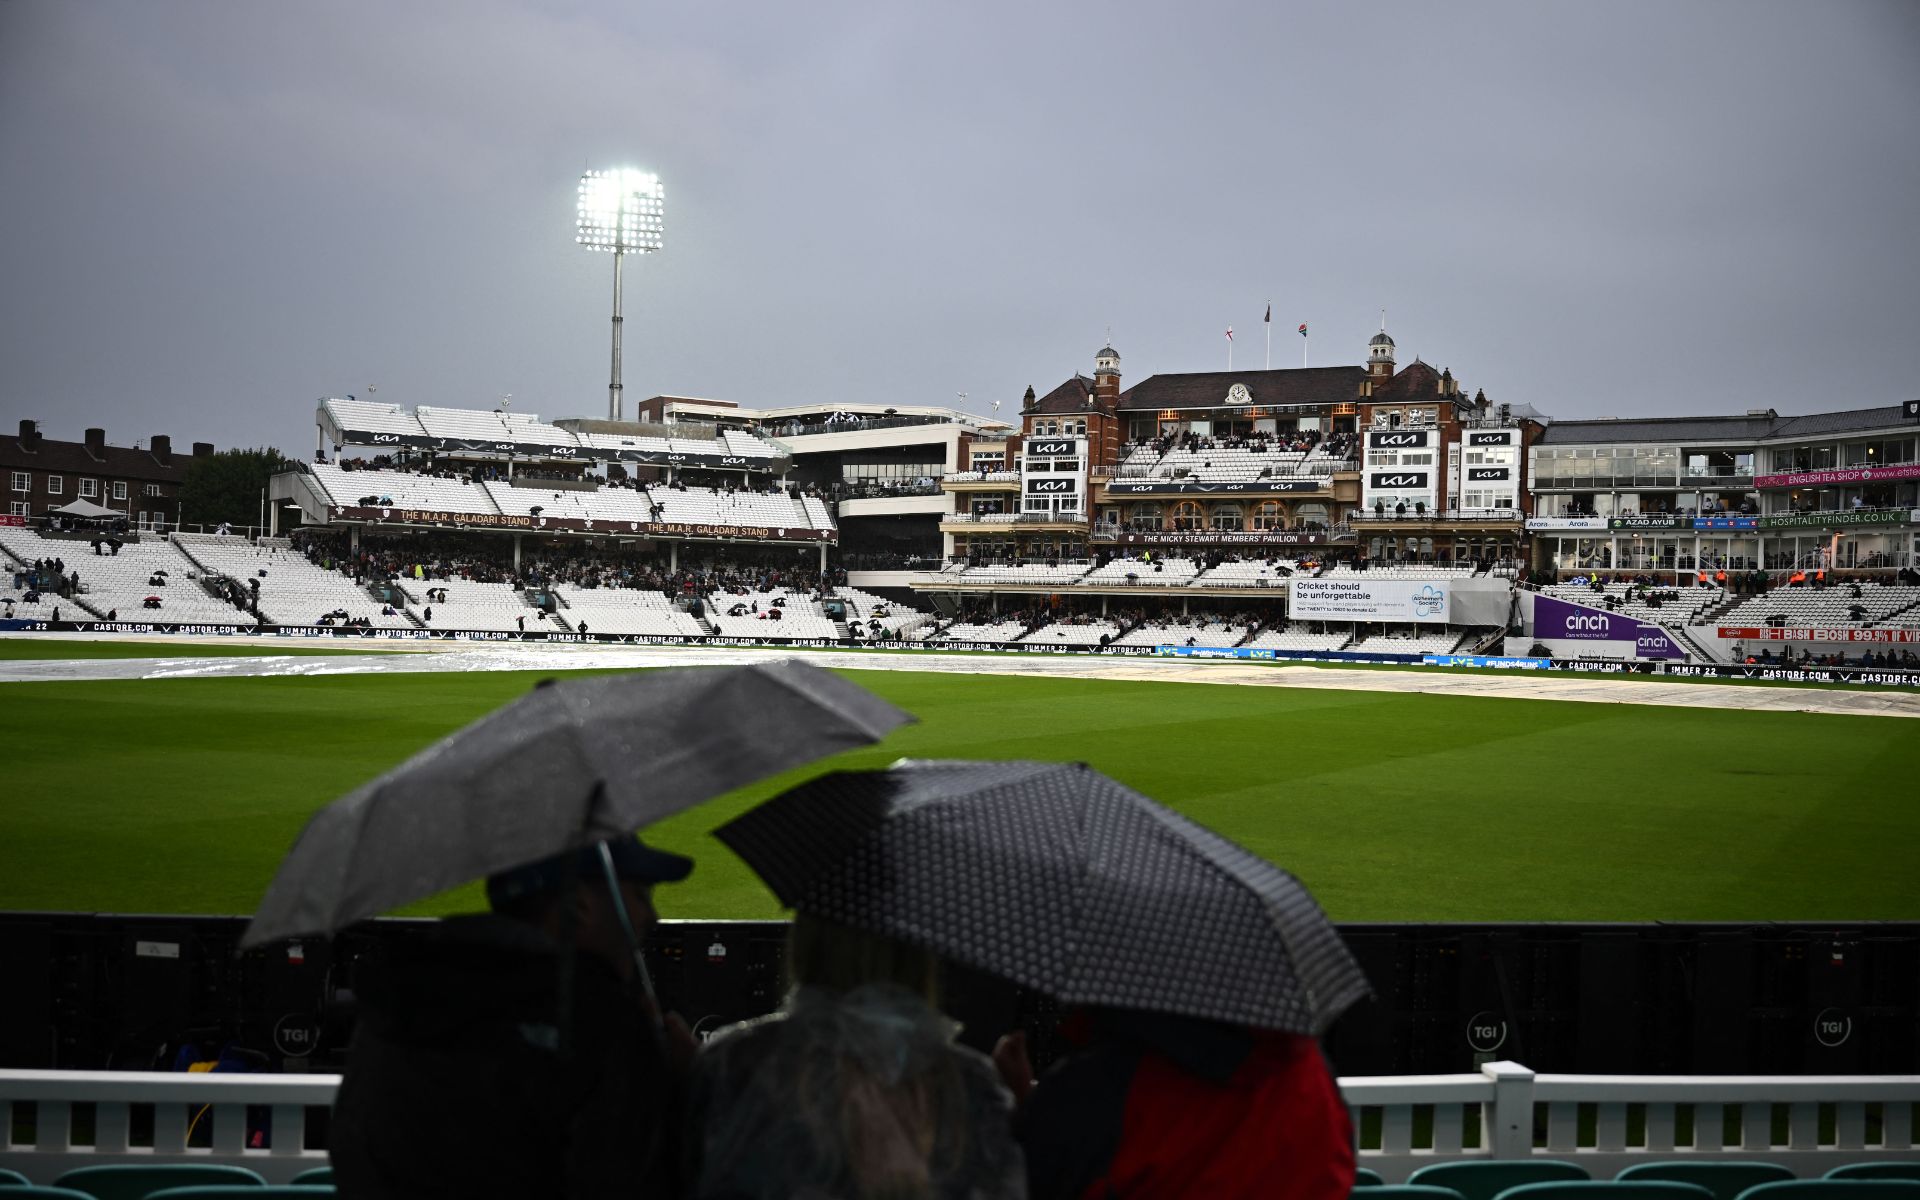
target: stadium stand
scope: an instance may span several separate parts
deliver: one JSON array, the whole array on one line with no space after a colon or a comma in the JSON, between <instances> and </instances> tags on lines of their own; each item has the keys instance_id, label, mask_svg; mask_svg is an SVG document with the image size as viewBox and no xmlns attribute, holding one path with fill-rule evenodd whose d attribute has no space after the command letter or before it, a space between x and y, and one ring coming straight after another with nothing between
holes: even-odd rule
<instances>
[{"instance_id":1,"label":"stadium stand","mask_svg":"<svg viewBox=\"0 0 1920 1200\"><path fill-rule=\"evenodd\" d=\"M1065 585L1073 583L1089 571L1091 565L1082 561L1051 564L1040 563L970 566L958 571L949 570L941 573L943 580L965 584L1054 585Z\"/></svg>"},{"instance_id":2,"label":"stadium stand","mask_svg":"<svg viewBox=\"0 0 1920 1200\"><path fill-rule=\"evenodd\" d=\"M838 638L838 631L807 593L781 588L763 591L721 592L710 595L708 621L721 636L774 640Z\"/></svg>"},{"instance_id":3,"label":"stadium stand","mask_svg":"<svg viewBox=\"0 0 1920 1200\"><path fill-rule=\"evenodd\" d=\"M503 412L498 415L515 441L521 443L543 443L561 447L578 445L578 438L568 431L540 420L537 415Z\"/></svg>"},{"instance_id":4,"label":"stadium stand","mask_svg":"<svg viewBox=\"0 0 1920 1200\"><path fill-rule=\"evenodd\" d=\"M15 589L15 616L50 619L53 608L60 607L65 620L82 620L114 613L120 620L159 624L252 623L252 619L227 600L210 594L200 581L204 570L168 541L150 536L123 544L120 554L94 555L87 542L45 537L21 528L0 526L0 546L21 563L60 558L67 574L80 573L79 600L49 596L45 591L38 605L26 605L23 589ZM158 608L146 607L148 596L159 597Z\"/></svg>"},{"instance_id":5,"label":"stadium stand","mask_svg":"<svg viewBox=\"0 0 1920 1200\"><path fill-rule=\"evenodd\" d=\"M1068 647L1087 647L1101 645L1103 637L1110 643L1120 636L1120 625L1114 621L1088 617L1074 617L1050 623L1030 633L1022 640L1029 644L1044 644Z\"/></svg>"},{"instance_id":6,"label":"stadium stand","mask_svg":"<svg viewBox=\"0 0 1920 1200\"><path fill-rule=\"evenodd\" d=\"M1204 620L1172 618L1149 620L1119 637L1114 644L1129 646L1193 645L1197 647L1226 648L1238 645L1252 631L1249 625Z\"/></svg>"},{"instance_id":7,"label":"stadium stand","mask_svg":"<svg viewBox=\"0 0 1920 1200\"><path fill-rule=\"evenodd\" d=\"M860 589L841 586L833 589L833 596L845 602L851 617L863 626L863 636L871 631L872 623L877 621L884 633L897 637L906 637L932 620L930 615L910 605L888 600Z\"/></svg>"},{"instance_id":8,"label":"stadium stand","mask_svg":"<svg viewBox=\"0 0 1920 1200\"><path fill-rule=\"evenodd\" d=\"M1460 562L1409 564L1369 564L1363 571L1354 564L1337 562L1327 564L1322 572L1322 576L1362 574L1370 578L1433 579L1457 578L1473 574L1476 568L1472 562Z\"/></svg>"},{"instance_id":9,"label":"stadium stand","mask_svg":"<svg viewBox=\"0 0 1920 1200\"><path fill-rule=\"evenodd\" d=\"M1198 586L1240 587L1284 587L1286 579L1295 571L1293 565L1278 561L1243 560L1222 562L1201 572L1193 581Z\"/></svg>"},{"instance_id":10,"label":"stadium stand","mask_svg":"<svg viewBox=\"0 0 1920 1200\"><path fill-rule=\"evenodd\" d=\"M723 430L719 438L727 453L751 458L773 458L779 456L778 448L764 440L739 430Z\"/></svg>"},{"instance_id":11,"label":"stadium stand","mask_svg":"<svg viewBox=\"0 0 1920 1200\"><path fill-rule=\"evenodd\" d=\"M1694 622L1710 609L1726 600L1726 589L1717 586L1655 587L1645 589L1633 583L1607 583L1598 592L1589 584L1555 584L1540 589L1543 594L1592 607L1608 608L1611 599L1613 609L1632 619L1654 624L1681 625ZM1643 597L1648 590L1668 599L1650 605Z\"/></svg>"},{"instance_id":12,"label":"stadium stand","mask_svg":"<svg viewBox=\"0 0 1920 1200\"><path fill-rule=\"evenodd\" d=\"M596 433L583 433L577 436L579 443L590 449L617 451L625 449L664 453L671 452L672 446L668 438L643 435L619 435Z\"/></svg>"},{"instance_id":13,"label":"stadium stand","mask_svg":"<svg viewBox=\"0 0 1920 1200\"><path fill-rule=\"evenodd\" d=\"M311 625L323 614L345 609L350 620L364 618L375 628L412 628L415 623L403 614L382 615L382 605L348 576L316 565L284 544L254 544L242 538L200 534L175 534L179 549L214 573L242 581L259 579L259 608L263 618L272 623ZM234 619L231 606L226 621Z\"/></svg>"},{"instance_id":14,"label":"stadium stand","mask_svg":"<svg viewBox=\"0 0 1920 1200\"><path fill-rule=\"evenodd\" d=\"M328 399L322 404L337 429L349 429L371 434L387 434L412 437L430 436L414 414L404 412L398 405L346 399Z\"/></svg>"},{"instance_id":15,"label":"stadium stand","mask_svg":"<svg viewBox=\"0 0 1920 1200\"><path fill-rule=\"evenodd\" d=\"M1309 623L1283 621L1264 626L1242 644L1250 648L1262 648L1309 652L1330 652L1345 649L1354 636L1352 629L1315 631Z\"/></svg>"},{"instance_id":16,"label":"stadium stand","mask_svg":"<svg viewBox=\"0 0 1920 1200\"><path fill-rule=\"evenodd\" d=\"M453 440L498 441L510 438L512 431L497 411L419 406L414 411L419 423L429 436Z\"/></svg>"},{"instance_id":17,"label":"stadium stand","mask_svg":"<svg viewBox=\"0 0 1920 1200\"><path fill-rule=\"evenodd\" d=\"M655 486L648 489L647 495L651 502L662 506L661 520L674 523L761 526L780 528L833 528L831 519L826 517L823 508L819 512L821 524L798 502L784 493L716 489L687 486Z\"/></svg>"},{"instance_id":18,"label":"stadium stand","mask_svg":"<svg viewBox=\"0 0 1920 1200\"><path fill-rule=\"evenodd\" d=\"M1324 440L1315 432L1297 434L1221 439L1188 436L1176 442L1169 439L1130 443L1117 469L1118 478L1180 480L1206 483L1243 482L1308 474L1328 474L1338 469L1352 469L1353 435L1340 435Z\"/></svg>"},{"instance_id":19,"label":"stadium stand","mask_svg":"<svg viewBox=\"0 0 1920 1200\"><path fill-rule=\"evenodd\" d=\"M391 469L366 469L346 470L335 464L316 464L311 467L312 476L323 488L334 505L341 507L375 506L461 513L498 514L500 510L494 504L486 487L463 478L454 479Z\"/></svg>"},{"instance_id":20,"label":"stadium stand","mask_svg":"<svg viewBox=\"0 0 1920 1200\"><path fill-rule=\"evenodd\" d=\"M1362 635L1346 648L1351 652L1420 655L1453 653L1473 635L1469 632L1453 629L1414 632L1401 630Z\"/></svg>"},{"instance_id":21,"label":"stadium stand","mask_svg":"<svg viewBox=\"0 0 1920 1200\"><path fill-rule=\"evenodd\" d=\"M540 628L539 610L517 589L507 584L448 579L406 580L399 585L424 626L432 628L492 631L517 631L527 628ZM424 615L429 609L432 613L430 620Z\"/></svg>"},{"instance_id":22,"label":"stadium stand","mask_svg":"<svg viewBox=\"0 0 1920 1200\"><path fill-rule=\"evenodd\" d=\"M1151 561L1132 557L1117 558L1095 569L1076 581L1076 586L1116 585L1133 586L1182 586L1192 581L1201 569L1201 563L1185 558L1163 558L1156 556Z\"/></svg>"},{"instance_id":23,"label":"stadium stand","mask_svg":"<svg viewBox=\"0 0 1920 1200\"><path fill-rule=\"evenodd\" d=\"M1837 628L1857 627L1920 628L1920 587L1896 584L1869 583L1858 585L1859 596L1853 596L1854 585L1840 584L1819 588L1807 585L1783 585L1741 602L1715 618L1722 625L1759 626L1781 617L1786 625Z\"/></svg>"},{"instance_id":24,"label":"stadium stand","mask_svg":"<svg viewBox=\"0 0 1920 1200\"><path fill-rule=\"evenodd\" d=\"M709 631L698 619L678 608L661 592L630 588L588 588L563 583L551 589L561 602L560 617L576 630L585 622L590 632L669 636L705 636Z\"/></svg>"},{"instance_id":25,"label":"stadium stand","mask_svg":"<svg viewBox=\"0 0 1920 1200\"><path fill-rule=\"evenodd\" d=\"M928 640L1003 643L1016 641L1026 633L1029 624L1023 620L1008 620L996 622L955 622L931 636Z\"/></svg>"},{"instance_id":26,"label":"stadium stand","mask_svg":"<svg viewBox=\"0 0 1920 1200\"><path fill-rule=\"evenodd\" d=\"M559 490L494 481L479 484L495 509L506 515L575 519L592 519L597 515L595 509L600 506L601 493L582 490ZM640 520L646 519L642 503Z\"/></svg>"}]
</instances>

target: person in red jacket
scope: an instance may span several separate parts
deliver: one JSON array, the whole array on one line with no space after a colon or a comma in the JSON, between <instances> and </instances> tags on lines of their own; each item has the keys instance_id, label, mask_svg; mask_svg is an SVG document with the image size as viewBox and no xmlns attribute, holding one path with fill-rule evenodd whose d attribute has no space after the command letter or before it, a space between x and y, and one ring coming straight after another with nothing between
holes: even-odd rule
<instances>
[{"instance_id":1,"label":"person in red jacket","mask_svg":"<svg viewBox=\"0 0 1920 1200\"><path fill-rule=\"evenodd\" d=\"M996 1048L995 1061L1020 1104L1014 1130L1026 1153L1031 1200L1145 1200L1206 1195L1211 1200L1347 1200L1354 1181L1355 1153L1352 1121L1316 1039L1177 1016L1125 1010L1080 1010L1070 1016L1061 1031L1077 1048L1035 1083L1021 1034L1010 1035Z\"/></svg>"}]
</instances>

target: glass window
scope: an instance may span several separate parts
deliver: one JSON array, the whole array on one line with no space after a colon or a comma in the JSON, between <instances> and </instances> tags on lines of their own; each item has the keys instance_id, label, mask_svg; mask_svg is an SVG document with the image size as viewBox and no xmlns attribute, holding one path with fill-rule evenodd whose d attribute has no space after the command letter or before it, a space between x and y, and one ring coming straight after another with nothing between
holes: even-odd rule
<instances>
[{"instance_id":1,"label":"glass window","mask_svg":"<svg viewBox=\"0 0 1920 1200\"><path fill-rule=\"evenodd\" d=\"M1181 501L1176 505L1173 515L1173 528L1177 530L1196 530L1203 527L1204 514L1201 506L1197 501Z\"/></svg>"},{"instance_id":2,"label":"glass window","mask_svg":"<svg viewBox=\"0 0 1920 1200\"><path fill-rule=\"evenodd\" d=\"M30 475L24 471L12 471L11 476L11 490L15 492L26 492L30 490Z\"/></svg>"},{"instance_id":3,"label":"glass window","mask_svg":"<svg viewBox=\"0 0 1920 1200\"><path fill-rule=\"evenodd\" d=\"M112 485L112 495L113 499L123 501L128 498L128 484L124 481L115 481Z\"/></svg>"},{"instance_id":4,"label":"glass window","mask_svg":"<svg viewBox=\"0 0 1920 1200\"><path fill-rule=\"evenodd\" d=\"M1220 531L1237 531L1243 528L1243 508L1238 504L1221 504L1215 506L1210 519L1210 528Z\"/></svg>"},{"instance_id":5,"label":"glass window","mask_svg":"<svg viewBox=\"0 0 1920 1200\"><path fill-rule=\"evenodd\" d=\"M18 517L23 517L30 516L30 503L22 501L10 501L10 515Z\"/></svg>"},{"instance_id":6,"label":"glass window","mask_svg":"<svg viewBox=\"0 0 1920 1200\"><path fill-rule=\"evenodd\" d=\"M46 489L49 495L58 495L63 494L64 486L63 476L58 475L48 475L46 479Z\"/></svg>"},{"instance_id":7,"label":"glass window","mask_svg":"<svg viewBox=\"0 0 1920 1200\"><path fill-rule=\"evenodd\" d=\"M1256 530L1265 530L1280 529L1284 527L1284 520L1279 502L1270 500L1257 503L1252 516L1252 528Z\"/></svg>"},{"instance_id":8,"label":"glass window","mask_svg":"<svg viewBox=\"0 0 1920 1200\"><path fill-rule=\"evenodd\" d=\"M161 494L161 488L159 484L149 483L143 487L143 494L148 497L159 497Z\"/></svg>"},{"instance_id":9,"label":"glass window","mask_svg":"<svg viewBox=\"0 0 1920 1200\"><path fill-rule=\"evenodd\" d=\"M98 499L98 488L99 481L91 478L82 478L78 481L79 497L87 499Z\"/></svg>"}]
</instances>

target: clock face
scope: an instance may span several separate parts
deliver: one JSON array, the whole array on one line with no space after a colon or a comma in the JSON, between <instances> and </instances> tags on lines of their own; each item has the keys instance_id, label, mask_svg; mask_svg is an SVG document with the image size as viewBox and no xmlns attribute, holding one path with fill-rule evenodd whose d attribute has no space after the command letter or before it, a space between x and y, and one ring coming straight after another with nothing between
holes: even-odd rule
<instances>
[{"instance_id":1,"label":"clock face","mask_svg":"<svg viewBox=\"0 0 1920 1200\"><path fill-rule=\"evenodd\" d=\"M1226 403L1239 405L1252 403L1250 393L1244 384L1236 383L1231 386L1226 397Z\"/></svg>"}]
</instances>

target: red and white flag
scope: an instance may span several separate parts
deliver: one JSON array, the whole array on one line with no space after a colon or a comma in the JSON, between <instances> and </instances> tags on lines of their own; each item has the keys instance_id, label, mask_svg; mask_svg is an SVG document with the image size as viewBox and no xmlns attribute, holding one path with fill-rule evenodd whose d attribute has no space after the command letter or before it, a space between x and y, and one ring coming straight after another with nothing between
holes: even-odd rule
<instances>
[{"instance_id":1,"label":"red and white flag","mask_svg":"<svg viewBox=\"0 0 1920 1200\"><path fill-rule=\"evenodd\" d=\"M1233 328L1229 325L1225 331L1225 337L1230 343L1233 339Z\"/></svg>"}]
</instances>

